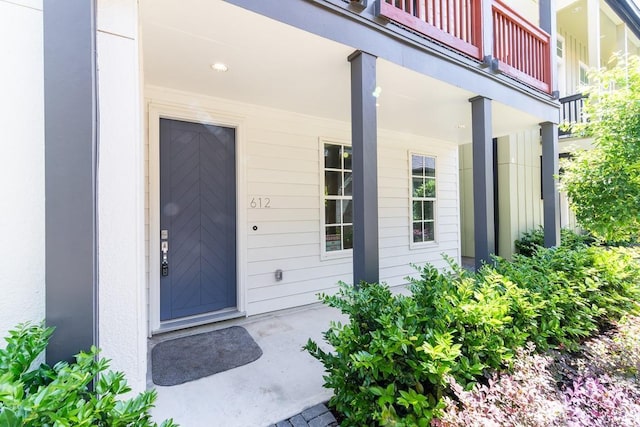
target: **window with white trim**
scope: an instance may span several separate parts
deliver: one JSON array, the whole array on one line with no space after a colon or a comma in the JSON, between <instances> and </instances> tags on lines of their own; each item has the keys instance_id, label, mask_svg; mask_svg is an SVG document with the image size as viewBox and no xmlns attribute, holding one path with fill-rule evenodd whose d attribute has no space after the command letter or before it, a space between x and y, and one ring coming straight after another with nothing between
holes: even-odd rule
<instances>
[{"instance_id":1,"label":"window with white trim","mask_svg":"<svg viewBox=\"0 0 640 427\"><path fill-rule=\"evenodd\" d=\"M352 147L343 144L323 143L324 159L324 170L323 177L324 191L323 195L324 209L323 239L325 252L329 253L353 249L352 188Z\"/></svg>"},{"instance_id":2,"label":"window with white trim","mask_svg":"<svg viewBox=\"0 0 640 427\"><path fill-rule=\"evenodd\" d=\"M412 243L416 243L431 242L435 241L435 216L436 194L436 161L435 157L428 156L417 154L411 154L411 197L412 219Z\"/></svg>"},{"instance_id":3,"label":"window with white trim","mask_svg":"<svg viewBox=\"0 0 640 427\"><path fill-rule=\"evenodd\" d=\"M582 86L586 86L589 84L589 80L588 75L589 67L585 64L581 62L579 62L579 84Z\"/></svg>"}]
</instances>

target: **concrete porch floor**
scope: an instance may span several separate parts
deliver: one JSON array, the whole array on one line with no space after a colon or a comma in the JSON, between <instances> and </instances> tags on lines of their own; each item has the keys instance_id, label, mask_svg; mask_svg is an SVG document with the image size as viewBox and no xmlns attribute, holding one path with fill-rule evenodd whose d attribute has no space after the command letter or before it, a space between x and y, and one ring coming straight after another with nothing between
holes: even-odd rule
<instances>
[{"instance_id":1,"label":"concrete porch floor","mask_svg":"<svg viewBox=\"0 0 640 427\"><path fill-rule=\"evenodd\" d=\"M290 417L331 397L331 391L322 387L324 370L321 364L301 349L310 337L325 348L329 348L322 340L322 332L327 330L330 320L346 321L346 317L336 310L319 304L315 304L297 309L220 323L162 335L150 339L150 347L159 341L237 325L243 326L262 349L263 355L255 362L191 382L169 387L156 386L152 383L149 374L148 387L157 389L158 397L152 415L156 421L172 418L183 427L220 426L231 427L264 427Z\"/></svg>"}]
</instances>

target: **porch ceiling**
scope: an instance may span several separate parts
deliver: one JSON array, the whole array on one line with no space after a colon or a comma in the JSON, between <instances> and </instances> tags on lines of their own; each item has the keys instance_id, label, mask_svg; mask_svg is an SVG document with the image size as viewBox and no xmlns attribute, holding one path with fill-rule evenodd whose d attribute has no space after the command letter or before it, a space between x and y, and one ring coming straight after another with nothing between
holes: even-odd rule
<instances>
[{"instance_id":1,"label":"porch ceiling","mask_svg":"<svg viewBox=\"0 0 640 427\"><path fill-rule=\"evenodd\" d=\"M350 121L350 68L346 58L355 48L331 41L253 13L219 0L140 0L140 13L145 85L157 86L343 121ZM468 101L474 94L383 60L378 60L378 84L383 89L379 99L378 122L380 128L428 136L456 143L466 143L471 141L471 108ZM526 113L498 103L493 104L493 127L495 137L535 125L539 120ZM213 71L210 66L217 61L228 65L229 70L225 73Z\"/></svg>"}]
</instances>

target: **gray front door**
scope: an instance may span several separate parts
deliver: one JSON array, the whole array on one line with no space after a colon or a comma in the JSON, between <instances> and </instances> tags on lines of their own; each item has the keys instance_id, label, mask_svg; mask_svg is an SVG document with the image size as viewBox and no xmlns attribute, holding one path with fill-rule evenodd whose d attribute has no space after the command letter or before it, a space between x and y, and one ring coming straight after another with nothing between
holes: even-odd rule
<instances>
[{"instance_id":1,"label":"gray front door","mask_svg":"<svg viewBox=\"0 0 640 427\"><path fill-rule=\"evenodd\" d=\"M161 249L161 279L160 284L161 320L168 320L236 307L236 187L235 156L235 129L167 119L160 119L160 209Z\"/></svg>"}]
</instances>

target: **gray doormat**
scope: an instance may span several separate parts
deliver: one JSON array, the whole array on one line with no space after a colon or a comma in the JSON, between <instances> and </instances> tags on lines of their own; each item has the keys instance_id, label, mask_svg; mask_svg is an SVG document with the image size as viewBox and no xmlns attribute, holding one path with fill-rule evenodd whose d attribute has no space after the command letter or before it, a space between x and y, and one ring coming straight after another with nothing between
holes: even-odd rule
<instances>
[{"instance_id":1,"label":"gray doormat","mask_svg":"<svg viewBox=\"0 0 640 427\"><path fill-rule=\"evenodd\" d=\"M154 384L162 386L170 386L180 384L244 365L257 360L262 354L262 350L244 328L237 326L192 336L179 338L159 343L152 350L152 379Z\"/></svg>"}]
</instances>

